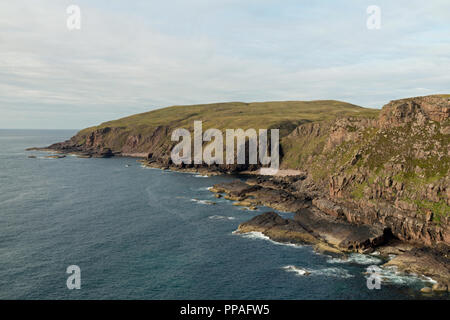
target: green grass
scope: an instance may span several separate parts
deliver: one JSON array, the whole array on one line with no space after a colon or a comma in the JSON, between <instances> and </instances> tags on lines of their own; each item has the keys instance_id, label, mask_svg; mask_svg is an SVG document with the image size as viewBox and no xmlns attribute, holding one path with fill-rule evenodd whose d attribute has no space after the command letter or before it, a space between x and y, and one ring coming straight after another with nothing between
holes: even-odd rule
<instances>
[{"instance_id":1,"label":"green grass","mask_svg":"<svg viewBox=\"0 0 450 320\"><path fill-rule=\"evenodd\" d=\"M292 101L247 103L237 102L182 106L174 106L134 115L116 120L103 123L97 126L88 128L79 132L75 139L80 144L85 143L87 136L96 130L107 128L112 128L110 133L103 135L103 145L116 151L121 150L126 141L127 137L139 135L145 139L153 136L157 130L162 128L166 131L161 135L162 139L158 141L156 147L154 142L141 143L134 151L145 152L151 148L160 150L157 152L165 152L172 144L170 137L172 131L177 128L184 128L192 132L194 121L201 120L203 125L203 131L213 127L223 131L227 129L280 129L281 148L288 153L290 146L284 143L282 138L286 136L299 125L307 122L326 121L342 116L363 117L376 118L381 110L375 109L368 109L344 102L332 100L320 100L318 101ZM294 157L301 155L303 151L299 150ZM310 148L318 148L309 142ZM294 158L292 165L298 163Z\"/></svg>"},{"instance_id":2,"label":"green grass","mask_svg":"<svg viewBox=\"0 0 450 320\"><path fill-rule=\"evenodd\" d=\"M132 130L140 131L159 126L165 126L173 128L192 128L194 120L203 120L203 128L231 129L240 128L244 129L253 128L257 129L268 128L287 128L283 134L287 134L299 124L308 121L320 121L344 115L371 117L376 117L380 111L376 109L369 109L343 102L331 100L322 100L318 101L297 101L243 103L237 102L184 106L174 106L134 115L120 119L103 123L98 126L89 128L82 131L86 132L105 127L122 127Z\"/></svg>"},{"instance_id":3,"label":"green grass","mask_svg":"<svg viewBox=\"0 0 450 320\"><path fill-rule=\"evenodd\" d=\"M353 198L358 200L364 198L364 189L369 185L365 182L360 184L355 184L353 188L353 190L351 194Z\"/></svg>"},{"instance_id":4,"label":"green grass","mask_svg":"<svg viewBox=\"0 0 450 320\"><path fill-rule=\"evenodd\" d=\"M417 200L413 202L418 206L419 210L423 212L427 209L431 210L433 213L433 221L439 224L441 222L441 218L444 217L448 216L450 213L450 208L444 200L442 200L438 202L433 202L426 200Z\"/></svg>"}]
</instances>

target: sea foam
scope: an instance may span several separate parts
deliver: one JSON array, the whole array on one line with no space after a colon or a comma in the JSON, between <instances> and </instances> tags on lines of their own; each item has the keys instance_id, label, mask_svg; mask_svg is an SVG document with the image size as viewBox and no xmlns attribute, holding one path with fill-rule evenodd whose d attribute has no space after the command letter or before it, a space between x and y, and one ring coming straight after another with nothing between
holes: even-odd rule
<instances>
[{"instance_id":1,"label":"sea foam","mask_svg":"<svg viewBox=\"0 0 450 320\"><path fill-rule=\"evenodd\" d=\"M398 271L397 267L393 266L387 267L381 267L377 272L381 278L382 282L391 284L402 285L409 285L420 284L425 282L433 284L437 282L431 278L423 276L419 276L415 274L411 273L407 273ZM366 278L371 275L367 273Z\"/></svg>"},{"instance_id":2,"label":"sea foam","mask_svg":"<svg viewBox=\"0 0 450 320\"><path fill-rule=\"evenodd\" d=\"M286 246L297 248L302 248L303 246L299 244L287 243L278 242L271 239L267 236L260 232L255 231L244 233L240 233L236 231L234 231L231 233L236 234L248 239L265 240L277 245Z\"/></svg>"},{"instance_id":3,"label":"sea foam","mask_svg":"<svg viewBox=\"0 0 450 320\"><path fill-rule=\"evenodd\" d=\"M209 200L201 200L197 199L193 198L195 199L191 199L191 201L201 204L208 205L212 205L216 203Z\"/></svg>"},{"instance_id":4,"label":"sea foam","mask_svg":"<svg viewBox=\"0 0 450 320\"><path fill-rule=\"evenodd\" d=\"M317 269L308 269L295 266L291 265L287 265L282 268L288 272L292 272L299 276L308 276L306 275L315 276L321 276L339 278L345 278L343 279L355 277L353 275L349 273L346 269L334 267Z\"/></svg>"},{"instance_id":5,"label":"sea foam","mask_svg":"<svg viewBox=\"0 0 450 320\"><path fill-rule=\"evenodd\" d=\"M363 265L374 265L381 264L383 261L379 258L375 256L364 254L352 253L347 256L348 257L342 258L332 258L327 260L328 263L333 264L351 263Z\"/></svg>"},{"instance_id":6,"label":"sea foam","mask_svg":"<svg viewBox=\"0 0 450 320\"><path fill-rule=\"evenodd\" d=\"M212 215L214 216L210 216L207 218L214 220L235 220L235 217L231 217L216 215Z\"/></svg>"}]
</instances>

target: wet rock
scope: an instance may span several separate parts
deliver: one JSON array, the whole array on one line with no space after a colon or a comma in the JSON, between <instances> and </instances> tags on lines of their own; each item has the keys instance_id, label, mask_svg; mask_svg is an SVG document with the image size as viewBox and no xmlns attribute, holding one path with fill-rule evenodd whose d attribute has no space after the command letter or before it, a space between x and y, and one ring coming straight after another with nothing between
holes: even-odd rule
<instances>
[{"instance_id":1,"label":"wet rock","mask_svg":"<svg viewBox=\"0 0 450 320\"><path fill-rule=\"evenodd\" d=\"M250 185L240 180L235 180L235 181L228 183L222 183L214 185L211 191L216 192L225 192L230 195L237 197L241 197L251 192L259 189L260 187L257 185Z\"/></svg>"},{"instance_id":2,"label":"wet rock","mask_svg":"<svg viewBox=\"0 0 450 320\"><path fill-rule=\"evenodd\" d=\"M437 283L433 285L432 290L434 292L448 292L448 286L447 284Z\"/></svg>"},{"instance_id":3,"label":"wet rock","mask_svg":"<svg viewBox=\"0 0 450 320\"><path fill-rule=\"evenodd\" d=\"M424 287L420 290L423 294L424 293L428 294L432 292L432 288L428 287Z\"/></svg>"},{"instance_id":4,"label":"wet rock","mask_svg":"<svg viewBox=\"0 0 450 320\"><path fill-rule=\"evenodd\" d=\"M328 243L343 250L363 252L369 248L377 247L389 239L389 230L382 226L366 225L357 225L349 223L343 220L332 217L313 209L303 209L295 213L294 220L300 223L300 225L314 235L323 239Z\"/></svg>"},{"instance_id":5,"label":"wet rock","mask_svg":"<svg viewBox=\"0 0 450 320\"><path fill-rule=\"evenodd\" d=\"M67 157L64 155L51 155L49 156L45 156L45 158L50 159L61 159Z\"/></svg>"},{"instance_id":6,"label":"wet rock","mask_svg":"<svg viewBox=\"0 0 450 320\"><path fill-rule=\"evenodd\" d=\"M445 244L441 243L434 247L424 247L414 248L393 258L393 259L386 263L385 266L396 266L401 270L406 272L424 275L428 276L435 280L439 283L440 287L447 286L447 289L450 284L450 247Z\"/></svg>"},{"instance_id":7,"label":"wet rock","mask_svg":"<svg viewBox=\"0 0 450 320\"><path fill-rule=\"evenodd\" d=\"M248 201L237 201L239 202L234 202L233 205L236 206L243 206L248 207L252 205L252 202Z\"/></svg>"},{"instance_id":8,"label":"wet rock","mask_svg":"<svg viewBox=\"0 0 450 320\"><path fill-rule=\"evenodd\" d=\"M247 222L241 224L238 228L237 233L260 232L267 236L271 239L275 241L290 243L294 243L305 244L303 243L314 244L320 242L298 223L290 219L285 219L274 212L266 212L253 218Z\"/></svg>"},{"instance_id":9,"label":"wet rock","mask_svg":"<svg viewBox=\"0 0 450 320\"><path fill-rule=\"evenodd\" d=\"M279 210L289 212L294 212L307 206L307 204L303 199L299 199L291 193L284 190L270 187L262 187L258 185L251 185L239 180L237 180L230 183L223 183L215 185L209 190L213 192L219 192L228 194L223 198L230 200L241 202L245 200L252 202L247 205L264 205Z\"/></svg>"}]
</instances>

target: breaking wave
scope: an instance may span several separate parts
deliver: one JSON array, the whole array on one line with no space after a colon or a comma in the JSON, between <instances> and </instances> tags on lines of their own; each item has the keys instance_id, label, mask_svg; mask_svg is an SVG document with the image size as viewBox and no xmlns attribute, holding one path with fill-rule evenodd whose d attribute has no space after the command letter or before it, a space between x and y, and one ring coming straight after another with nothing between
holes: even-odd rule
<instances>
[{"instance_id":1,"label":"breaking wave","mask_svg":"<svg viewBox=\"0 0 450 320\"><path fill-rule=\"evenodd\" d=\"M383 267L379 268L377 272L381 278L382 284L384 283L400 285L407 285L422 284L425 282L433 284L437 282L431 278L414 274L407 273L398 271L398 269L394 266L390 266L388 267ZM371 273L367 273L366 278L370 277Z\"/></svg>"},{"instance_id":2,"label":"breaking wave","mask_svg":"<svg viewBox=\"0 0 450 320\"><path fill-rule=\"evenodd\" d=\"M260 232L255 231L244 233L239 233L236 231L231 232L245 238L250 239L266 240L274 244L279 245L293 247L297 248L301 248L304 246L299 244L289 243L278 242L271 239L267 236Z\"/></svg>"},{"instance_id":3,"label":"breaking wave","mask_svg":"<svg viewBox=\"0 0 450 320\"><path fill-rule=\"evenodd\" d=\"M350 253L347 257L341 258L332 258L327 260L328 263L334 264L351 263L363 265L375 265L380 264L384 261L382 259L372 255L354 253Z\"/></svg>"},{"instance_id":4,"label":"breaking wave","mask_svg":"<svg viewBox=\"0 0 450 320\"><path fill-rule=\"evenodd\" d=\"M215 202L208 200L201 200L197 199L193 198L195 199L191 199L191 201L202 204L209 205L214 205L215 203Z\"/></svg>"},{"instance_id":5,"label":"breaking wave","mask_svg":"<svg viewBox=\"0 0 450 320\"><path fill-rule=\"evenodd\" d=\"M207 218L214 220L235 220L235 217L231 217L216 215L212 215L214 216L210 216Z\"/></svg>"},{"instance_id":6,"label":"breaking wave","mask_svg":"<svg viewBox=\"0 0 450 320\"><path fill-rule=\"evenodd\" d=\"M311 272L305 269L299 268L295 266L291 265L287 265L282 268L288 272L292 272L296 273L296 274L301 276L305 275L309 275L310 273Z\"/></svg>"},{"instance_id":7,"label":"breaking wave","mask_svg":"<svg viewBox=\"0 0 450 320\"><path fill-rule=\"evenodd\" d=\"M345 278L343 279L355 277L346 270L342 268L338 268L334 267L328 268L316 269L316 270L297 267L298 266L289 265L282 268L288 272L292 272L300 276L315 276L313 275L322 276L340 278Z\"/></svg>"}]
</instances>

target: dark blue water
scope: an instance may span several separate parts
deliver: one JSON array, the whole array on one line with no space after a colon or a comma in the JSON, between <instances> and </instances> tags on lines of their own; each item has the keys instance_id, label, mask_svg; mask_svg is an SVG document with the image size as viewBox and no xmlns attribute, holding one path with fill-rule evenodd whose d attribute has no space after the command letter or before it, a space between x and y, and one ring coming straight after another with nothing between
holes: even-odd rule
<instances>
[{"instance_id":1,"label":"dark blue water","mask_svg":"<svg viewBox=\"0 0 450 320\"><path fill-rule=\"evenodd\" d=\"M417 290L425 284L416 278L391 273L383 280L381 290L371 290L367 288L364 272L367 265L381 263L376 257L352 255L349 262L314 253L310 246L297 247L277 244L254 234L244 236L232 234L239 224L262 212L243 211L227 200L215 199L207 188L218 182L229 181L235 178L223 176L206 178L191 174L171 172L142 168L135 159L125 158L101 159L83 159L72 157L61 159L45 159L46 152L25 152L26 147L43 146L67 139L76 132L70 131L36 131L0 130L0 299L404 299L421 297ZM77 264L81 269L81 290L68 290L66 286L66 267ZM209 205L192 199L215 201L216 205ZM307 276L297 274L302 269L312 272ZM33 154L37 159L27 158Z\"/></svg>"}]
</instances>

